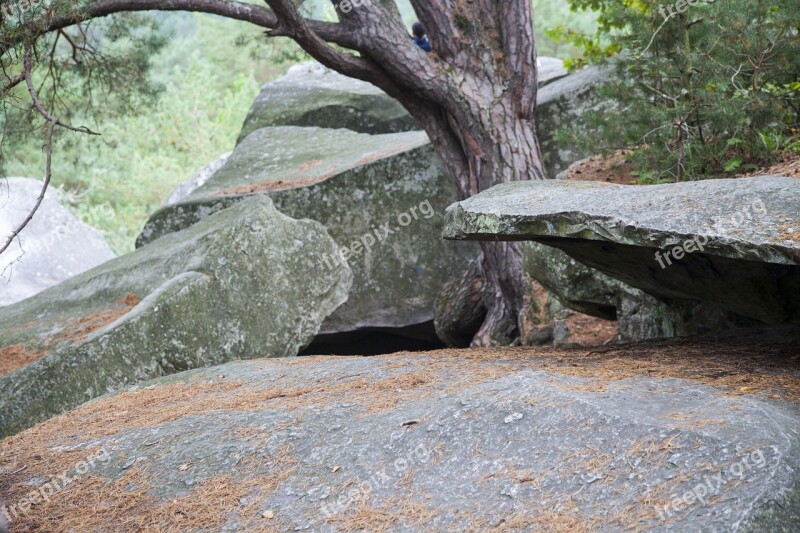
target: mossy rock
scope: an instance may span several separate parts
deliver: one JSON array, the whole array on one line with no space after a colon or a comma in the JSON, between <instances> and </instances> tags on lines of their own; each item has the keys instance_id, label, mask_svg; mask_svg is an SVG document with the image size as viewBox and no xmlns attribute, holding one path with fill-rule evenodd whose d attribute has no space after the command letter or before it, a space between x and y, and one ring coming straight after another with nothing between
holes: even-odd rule
<instances>
[{"instance_id":1,"label":"mossy rock","mask_svg":"<svg viewBox=\"0 0 800 533\"><path fill-rule=\"evenodd\" d=\"M321 224L308 220L294 220L278 212L269 198L258 195L207 218L185 230L167 236L0 311L0 356L37 359L0 378L0 434L8 435L121 386L179 371L223 363L230 360L295 355L312 340L324 319L346 299L353 276L345 263L329 269L318 264L318 255L334 253L335 243Z\"/></svg>"},{"instance_id":2,"label":"mossy rock","mask_svg":"<svg viewBox=\"0 0 800 533\"><path fill-rule=\"evenodd\" d=\"M800 244L797 215L800 210L800 180L775 175L746 178L710 180L647 186L619 185L602 182L554 180L518 182L499 185L447 208L445 238L476 240L530 240L558 248L577 261L661 300L702 302L731 316L735 315L748 324L800 324Z\"/></svg>"},{"instance_id":3,"label":"mossy rock","mask_svg":"<svg viewBox=\"0 0 800 533\"><path fill-rule=\"evenodd\" d=\"M369 251L363 248L347 258L355 276L348 301L327 319L320 330L324 334L346 332L369 328L403 328L432 321L435 296L448 280L461 273L478 253L477 245L461 243L450 243L441 239L444 208L457 199L457 191L423 132L414 132L380 135L359 134L351 131L286 126L258 130L237 146L227 163L202 186L177 204L163 208L152 215L139 239L141 244L190 226L215 212L254 194L267 193L282 212L293 217L309 217L322 223L340 247L350 247L371 237L376 241ZM318 258L320 265L333 264L333 255ZM387 228L393 233L384 236Z\"/></svg>"},{"instance_id":4,"label":"mossy rock","mask_svg":"<svg viewBox=\"0 0 800 533\"><path fill-rule=\"evenodd\" d=\"M318 127L335 129L344 128L361 133L378 134L420 130L421 126L412 118L399 102L369 83L347 77L330 70L315 62L293 66L285 76L274 82L264 85L248 112L239 137L239 142L243 141L249 134L264 127L289 125Z\"/></svg>"}]
</instances>

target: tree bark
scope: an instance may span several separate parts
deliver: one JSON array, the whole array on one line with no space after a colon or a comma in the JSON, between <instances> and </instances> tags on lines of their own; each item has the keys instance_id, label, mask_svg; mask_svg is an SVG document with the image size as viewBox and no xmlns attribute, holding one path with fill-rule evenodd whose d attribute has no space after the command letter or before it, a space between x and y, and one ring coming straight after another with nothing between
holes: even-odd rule
<instances>
[{"instance_id":1,"label":"tree bark","mask_svg":"<svg viewBox=\"0 0 800 533\"><path fill-rule=\"evenodd\" d=\"M332 0L340 23L325 23L303 19L293 0L265 0L270 9L224 0L98 0L73 13L52 14L26 24L27 31L1 37L0 55L13 56L14 47L47 33L84 20L124 11L159 10L201 11L246 21L269 29L268 35L288 36L322 64L345 75L373 83L402 104L420 122L456 184L462 199L504 182L545 178L534 122L537 81L531 0L473 0L465 3L448 0L410 0L420 20L426 28L434 51L429 54L415 46L402 22L394 0ZM485 320L471 343L474 347L513 343L520 335L531 291L522 272L520 248L516 243L483 243L483 303L486 309Z\"/></svg>"}]
</instances>

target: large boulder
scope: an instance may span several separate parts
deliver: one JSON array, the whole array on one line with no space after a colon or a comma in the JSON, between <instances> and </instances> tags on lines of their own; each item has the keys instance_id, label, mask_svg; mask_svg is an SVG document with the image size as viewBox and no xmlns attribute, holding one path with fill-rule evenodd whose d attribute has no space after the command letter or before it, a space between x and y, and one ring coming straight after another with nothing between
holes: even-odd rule
<instances>
[{"instance_id":1,"label":"large boulder","mask_svg":"<svg viewBox=\"0 0 800 533\"><path fill-rule=\"evenodd\" d=\"M445 242L440 239L444 208L458 198L456 188L444 171L425 134L418 132L377 135L360 134L352 131L287 126L259 129L238 145L225 165L204 184L177 204L164 208L152 215L139 239L139 244L150 242L166 234L188 227L212 213L255 194L267 193L283 213L293 217L309 217L322 223L344 252L317 257L319 264L326 268L347 260L355 277L348 301L324 322L320 334L332 334L374 328L401 330L432 321L435 296L449 279L460 273L477 253L477 246ZM434 340L431 326L422 336Z\"/></svg>"},{"instance_id":2,"label":"large boulder","mask_svg":"<svg viewBox=\"0 0 800 533\"><path fill-rule=\"evenodd\" d=\"M309 126L334 129L345 128L361 133L378 134L420 130L420 126L407 112L401 104L371 84L344 76L326 68L316 61L292 66L285 76L264 86L249 110L239 137L239 142L258 129L271 126Z\"/></svg>"},{"instance_id":3,"label":"large boulder","mask_svg":"<svg viewBox=\"0 0 800 533\"><path fill-rule=\"evenodd\" d=\"M600 111L613 104L602 98L598 92L599 87L609 79L610 67L598 67L592 66L556 80L540 88L537 94L536 129L542 153L543 161L549 177L553 178L566 169L573 163L593 154L586 152L575 144L556 140L560 131L570 131L578 136L589 127L582 115L590 111Z\"/></svg>"},{"instance_id":4,"label":"large boulder","mask_svg":"<svg viewBox=\"0 0 800 533\"><path fill-rule=\"evenodd\" d=\"M601 352L514 349L397 354L370 358L313 358L243 361L163 378L114 396L107 396L0 442L0 492L18 531L494 531L797 531L800 527L800 401L795 348L758 335L746 341L708 339L606 348Z\"/></svg>"},{"instance_id":5,"label":"large boulder","mask_svg":"<svg viewBox=\"0 0 800 533\"><path fill-rule=\"evenodd\" d=\"M540 88L559 79L567 76L568 72L564 66L563 61L559 59L545 56L537 57L537 81Z\"/></svg>"},{"instance_id":6,"label":"large boulder","mask_svg":"<svg viewBox=\"0 0 800 533\"><path fill-rule=\"evenodd\" d=\"M187 369L214 365L233 359L294 356L315 336L323 320L346 299L352 277L346 263L327 267L319 264L318 255L335 253L335 244L321 224L308 220L294 220L276 211L270 199L259 195L220 212L190 227L75 277L0 312L0 360L16 370L0 378L0 435L10 434L120 386Z\"/></svg>"},{"instance_id":7,"label":"large boulder","mask_svg":"<svg viewBox=\"0 0 800 533\"><path fill-rule=\"evenodd\" d=\"M59 202L56 192L50 187L35 215L8 250L0 256L0 306L6 306L30 297L45 289L107 261L115 256L100 232L70 214ZM29 214L41 192L42 182L32 179L12 177L0 180L0 238L4 244L7 238ZM113 216L113 212L105 209L97 212L105 216Z\"/></svg>"},{"instance_id":8,"label":"large boulder","mask_svg":"<svg viewBox=\"0 0 800 533\"><path fill-rule=\"evenodd\" d=\"M725 179L650 186L632 186L603 183L554 180L522 182L500 185L448 208L444 234L449 239L532 240L561 249L576 260L658 298L683 301L699 301L716 308L726 315L767 324L800 323L800 225L797 216L800 211L800 180L789 178L768 176L755 178Z\"/></svg>"}]
</instances>

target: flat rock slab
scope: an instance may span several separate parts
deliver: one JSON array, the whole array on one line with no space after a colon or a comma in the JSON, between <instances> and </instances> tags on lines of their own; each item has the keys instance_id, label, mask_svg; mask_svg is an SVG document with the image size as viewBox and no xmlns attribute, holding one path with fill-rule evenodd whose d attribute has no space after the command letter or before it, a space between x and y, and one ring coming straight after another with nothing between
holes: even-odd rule
<instances>
[{"instance_id":1,"label":"flat rock slab","mask_svg":"<svg viewBox=\"0 0 800 533\"><path fill-rule=\"evenodd\" d=\"M420 131L371 136L342 129L336 130L285 126L259 129L237 146L227 162L204 184L176 204L163 208L152 215L139 239L139 245L188 227L215 212L254 195L265 194L270 196L280 211L295 218L309 218L322 223L341 249L356 250L345 258L340 254L321 254L316 258L323 269L347 261L355 278L347 302L326 319L319 333L335 334L369 328L407 328L432 321L435 296L448 280L460 274L478 253L477 245L447 242L440 239L444 209L458 198L454 182L444 171L425 134ZM435 339L431 327L426 334Z\"/></svg>"},{"instance_id":2,"label":"flat rock slab","mask_svg":"<svg viewBox=\"0 0 800 533\"><path fill-rule=\"evenodd\" d=\"M0 361L11 364L11 373L0 376L0 435L11 434L112 390L158 376L241 358L294 356L312 341L324 319L346 300L353 276L346 264L325 268L318 263L317 255L334 253L335 243L321 224L308 220L294 220L278 212L268 197L254 197L209 217L186 230L168 236L64 282L22 302L0 309Z\"/></svg>"},{"instance_id":3,"label":"flat rock slab","mask_svg":"<svg viewBox=\"0 0 800 533\"><path fill-rule=\"evenodd\" d=\"M757 336L745 341L719 339L635 345L592 352L544 349L458 350L364 358L313 357L238 362L163 378L117 395L104 397L0 442L0 491L19 531L116 531L120 529L244 531L350 531L355 530L454 531L515 530L796 531L800 528L800 377L796 347ZM65 472L71 481L68 487L42 488L49 478ZM40 490L48 491L49 500L30 507L24 499L41 499Z\"/></svg>"},{"instance_id":4,"label":"flat rock slab","mask_svg":"<svg viewBox=\"0 0 800 533\"><path fill-rule=\"evenodd\" d=\"M35 215L11 246L0 258L0 307L13 304L109 260L116 257L101 233L72 215L60 204L55 190L50 187ZM28 215L35 204L42 188L42 182L34 179L12 177L0 179L0 238L4 244L6 239ZM111 218L115 215L112 209L101 206L91 214L103 218Z\"/></svg>"},{"instance_id":5,"label":"flat rock slab","mask_svg":"<svg viewBox=\"0 0 800 533\"><path fill-rule=\"evenodd\" d=\"M657 297L705 301L742 316L766 323L798 323L800 317L800 179L767 176L752 178L713 180L651 186L636 186L557 180L520 182L500 185L447 208L444 236L451 239L494 240L533 240L559 248L583 263Z\"/></svg>"}]
</instances>

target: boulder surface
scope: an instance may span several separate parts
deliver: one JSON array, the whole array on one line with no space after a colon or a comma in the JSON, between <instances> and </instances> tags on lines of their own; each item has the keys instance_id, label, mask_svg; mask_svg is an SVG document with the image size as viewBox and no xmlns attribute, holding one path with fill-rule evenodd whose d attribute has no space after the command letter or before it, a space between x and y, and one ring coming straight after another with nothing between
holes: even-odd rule
<instances>
[{"instance_id":1,"label":"boulder surface","mask_svg":"<svg viewBox=\"0 0 800 533\"><path fill-rule=\"evenodd\" d=\"M177 203L201 186L218 170L224 165L232 152L227 152L204 167L196 174L176 187L168 196L163 203L162 208Z\"/></svg>"},{"instance_id":2,"label":"boulder surface","mask_svg":"<svg viewBox=\"0 0 800 533\"><path fill-rule=\"evenodd\" d=\"M59 202L55 190L49 188L36 214L7 251L0 258L0 306L5 306L22 300L111 259L115 256L100 232L70 214ZM12 177L0 180L0 237L4 243L7 237L28 215L40 194L42 182L32 179ZM102 216L114 216L110 210L102 210Z\"/></svg>"},{"instance_id":3,"label":"boulder surface","mask_svg":"<svg viewBox=\"0 0 800 533\"><path fill-rule=\"evenodd\" d=\"M0 490L18 531L113 531L136 529L158 531L517 531L562 529L572 531L797 531L800 526L800 371L793 347L758 335L746 341L718 339L614 347L592 352L545 349L458 350L361 358L318 357L244 361L170 376L94 402L0 442ZM71 482L65 490L60 487L43 485L63 472Z\"/></svg>"},{"instance_id":4,"label":"boulder surface","mask_svg":"<svg viewBox=\"0 0 800 533\"><path fill-rule=\"evenodd\" d=\"M362 133L379 134L418 130L422 129L401 105L372 84L344 76L329 69L316 62L308 62L291 67L285 76L263 86L247 115L239 137L239 143L253 132L264 127L293 125L335 129L344 128Z\"/></svg>"},{"instance_id":5,"label":"boulder surface","mask_svg":"<svg viewBox=\"0 0 800 533\"><path fill-rule=\"evenodd\" d=\"M754 178L724 179L649 186L634 186L558 180L517 182L498 186L447 208L444 236L453 239L477 239L534 240L560 249L584 264L659 298L705 302L726 312L767 324L800 323L800 181L792 178L768 176Z\"/></svg>"},{"instance_id":6,"label":"boulder surface","mask_svg":"<svg viewBox=\"0 0 800 533\"><path fill-rule=\"evenodd\" d=\"M598 94L599 87L608 80L609 71L607 67L597 67L593 66L577 71L566 76L560 77L540 88L537 94L536 125L538 139L541 147L543 162L550 178L554 178L573 163L593 154L587 153L573 143L567 143L557 140L559 131L569 132L574 135L581 135L589 126L582 115L589 111L599 111L613 105Z\"/></svg>"},{"instance_id":7,"label":"boulder surface","mask_svg":"<svg viewBox=\"0 0 800 533\"><path fill-rule=\"evenodd\" d=\"M278 212L267 197L256 197L213 215L184 231L174 233L0 311L0 359L7 374L0 377L0 435L8 435L121 386L188 369L214 365L233 359L294 356L311 341L325 318L347 298L352 276L346 263L324 269L316 259L319 254L333 254L336 245L319 222L294 220Z\"/></svg>"},{"instance_id":8,"label":"boulder surface","mask_svg":"<svg viewBox=\"0 0 800 533\"><path fill-rule=\"evenodd\" d=\"M164 208L152 215L139 239L140 244L192 225L210 214L256 194L268 194L281 212L293 217L308 217L321 222L345 253L323 254L316 258L321 266L328 268L346 260L355 275L348 300L324 322L320 334L334 334L372 328L397 330L433 321L434 298L449 279L461 273L479 250L472 244L446 242L440 238L445 207L458 199L451 179L443 171L438 158L422 131L380 135L360 134L352 131L285 126L257 130L236 147L226 164L203 185L177 204ZM435 340L431 329L422 336Z\"/></svg>"}]
</instances>

